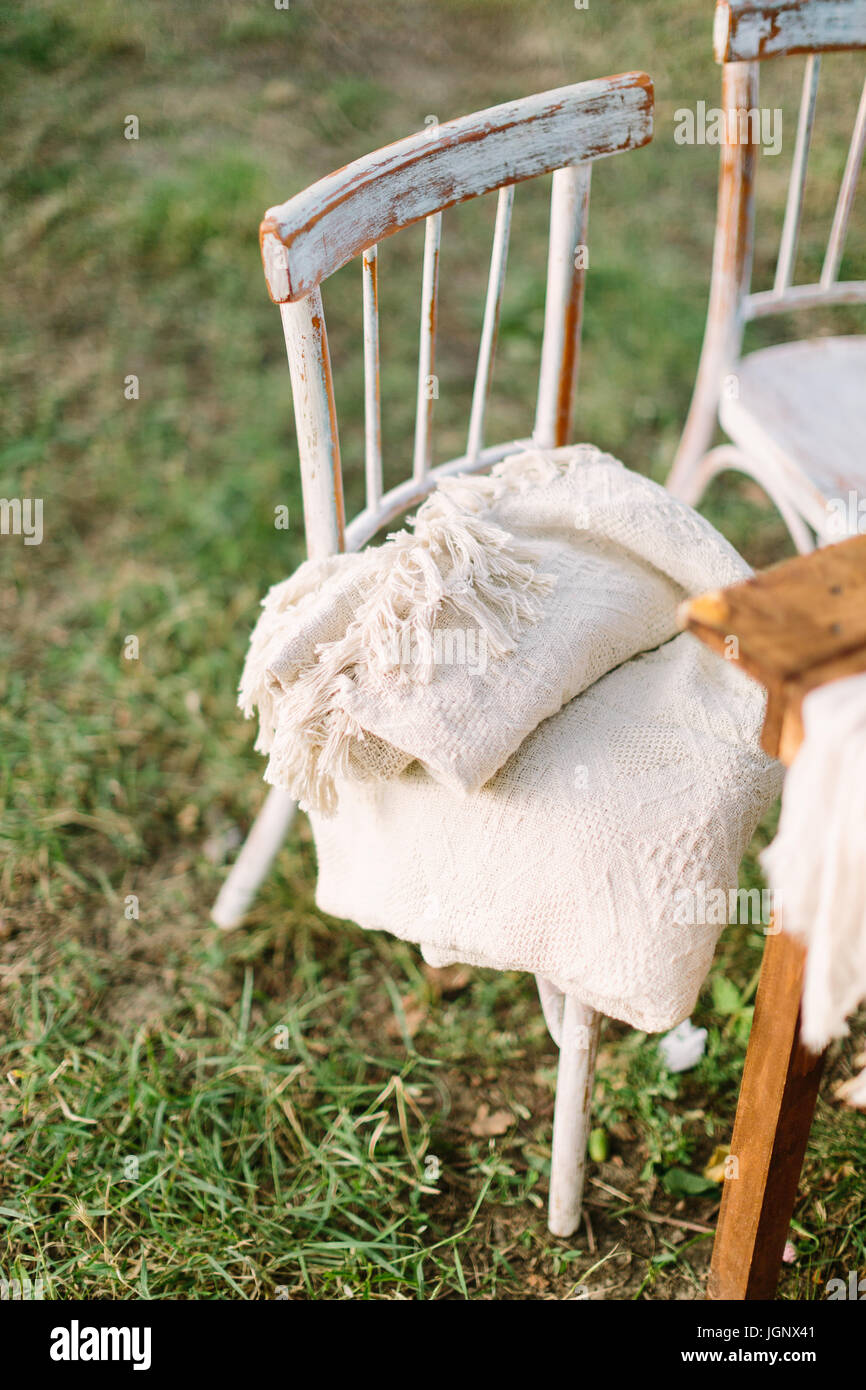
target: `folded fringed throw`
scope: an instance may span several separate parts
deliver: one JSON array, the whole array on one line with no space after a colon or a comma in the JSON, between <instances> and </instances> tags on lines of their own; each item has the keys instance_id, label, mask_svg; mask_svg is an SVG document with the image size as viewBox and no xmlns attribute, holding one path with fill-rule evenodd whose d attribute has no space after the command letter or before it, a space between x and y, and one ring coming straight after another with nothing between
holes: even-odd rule
<instances>
[{"instance_id":1,"label":"folded fringed throw","mask_svg":"<svg viewBox=\"0 0 866 1390\"><path fill-rule=\"evenodd\" d=\"M520 627L539 618L541 598L550 594L555 578L538 571L539 548L521 542L480 513L480 493L474 493L475 508L459 507L445 487L421 508L410 531L390 535L386 544L357 555L342 555L303 564L292 578L270 590L252 640L241 684L241 704L248 717L258 706L260 720L259 751L271 753L265 780L290 788L303 804L330 811L336 805L335 778L391 777L429 750L418 693L432 685L448 639L450 683L446 698L451 705L465 685L466 650L476 662L500 658L513 651ZM406 730L398 729L405 714Z\"/></svg>"},{"instance_id":2,"label":"folded fringed throw","mask_svg":"<svg viewBox=\"0 0 866 1390\"><path fill-rule=\"evenodd\" d=\"M866 674L826 684L808 695L803 702L804 741L785 780L778 834L762 857L785 929L803 940L807 948L802 1014L802 1040L814 1051L822 1051L832 1039L847 1035L846 1019L866 997ZM866 1107L866 1068L844 1087L846 1098L854 1105Z\"/></svg>"},{"instance_id":3,"label":"folded fringed throw","mask_svg":"<svg viewBox=\"0 0 866 1390\"><path fill-rule=\"evenodd\" d=\"M764 703L761 687L687 634L677 635L677 604L694 593L735 583L751 571L708 522L661 488L589 446L514 456L483 477L453 478L441 484L418 511L412 528L363 553L306 564L267 596L242 678L241 705L260 716L259 748L270 755L265 777L308 804L318 859L317 903L322 911L415 942L433 966L457 962L532 972L606 1014L648 1031L667 1030L689 1015L711 960L721 926L686 908L736 886L738 864L760 816L778 791L780 769L758 748Z\"/></svg>"},{"instance_id":4,"label":"folded fringed throw","mask_svg":"<svg viewBox=\"0 0 866 1390\"><path fill-rule=\"evenodd\" d=\"M417 759L443 785L469 793L486 784L538 725L611 669L675 636L677 605L684 597L741 580L751 571L708 522L661 488L589 445L553 451L533 451L504 460L487 476L461 476L441 481L407 529L362 553L305 562L291 578L271 589L254 633L241 683L239 702L247 716L259 712L258 750L269 754L265 780L288 789L304 806L331 814L336 808L339 779L376 780L396 776Z\"/></svg>"}]
</instances>

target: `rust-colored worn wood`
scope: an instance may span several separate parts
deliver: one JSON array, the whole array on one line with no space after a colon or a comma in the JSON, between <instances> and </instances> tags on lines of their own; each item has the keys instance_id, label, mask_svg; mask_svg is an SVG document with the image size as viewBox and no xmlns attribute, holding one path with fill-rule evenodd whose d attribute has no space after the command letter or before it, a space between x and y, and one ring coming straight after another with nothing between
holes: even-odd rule
<instances>
[{"instance_id":1,"label":"rust-colored worn wood","mask_svg":"<svg viewBox=\"0 0 866 1390\"><path fill-rule=\"evenodd\" d=\"M551 202L550 234L544 329L533 442L543 448L561 447L569 441L580 350L586 263L579 250L586 251L591 173L591 164L586 164L558 170L554 175Z\"/></svg>"},{"instance_id":2,"label":"rust-colored worn wood","mask_svg":"<svg viewBox=\"0 0 866 1390\"><path fill-rule=\"evenodd\" d=\"M805 695L822 684L866 670L866 536L858 536L785 562L727 590L704 595L684 605L681 615L683 625L720 653L737 662L768 689L768 707L762 743L767 752L790 763L802 738L802 701Z\"/></svg>"},{"instance_id":3,"label":"rust-colored worn wood","mask_svg":"<svg viewBox=\"0 0 866 1390\"><path fill-rule=\"evenodd\" d=\"M710 1300L768 1300L774 1298L823 1067L823 1055L812 1055L799 1041L804 952L802 945L781 931L767 941L731 1145L730 1174L725 1180L708 1286Z\"/></svg>"},{"instance_id":4,"label":"rust-colored worn wood","mask_svg":"<svg viewBox=\"0 0 866 1390\"><path fill-rule=\"evenodd\" d=\"M652 137L653 85L646 73L631 72L555 89L432 126L355 161L266 212L259 231L268 290L276 303L298 300L367 247L428 216L485 193L569 166L645 145Z\"/></svg>"},{"instance_id":5,"label":"rust-colored worn wood","mask_svg":"<svg viewBox=\"0 0 866 1390\"><path fill-rule=\"evenodd\" d=\"M864 488L862 440L866 424L860 356L865 339L852 333L835 340L812 337L743 353L743 328L754 319L830 306L866 303L866 281L838 279L866 141L866 90L864 86L819 282L795 284L796 253L816 104L819 68L824 53L866 48L866 0L717 0L714 39L715 56L722 67L722 109L728 113L722 156L710 297L705 334L691 405L667 484L672 493L695 506L716 474L732 469L754 479L776 505L800 554L837 537L828 522L829 506ZM762 60L802 53L807 55L799 121L775 281L771 289L751 290L757 145L741 145L744 123L751 127L761 109L757 95ZM712 448L713 435L720 424L728 442ZM739 111L739 130L730 117Z\"/></svg>"},{"instance_id":6,"label":"rust-colored worn wood","mask_svg":"<svg viewBox=\"0 0 866 1390\"><path fill-rule=\"evenodd\" d=\"M717 0L714 27L714 52L718 63L755 59L759 60L807 52L824 52L866 47L866 9L861 0L784 0L767 3L762 0Z\"/></svg>"},{"instance_id":7,"label":"rust-colored worn wood","mask_svg":"<svg viewBox=\"0 0 866 1390\"><path fill-rule=\"evenodd\" d=\"M800 1043L800 1015L805 953L799 942L780 931L768 935L732 1139L730 1175L726 1176L707 1293L714 1300L766 1300L774 1297L823 1067L823 1055L814 1055ZM729 659L736 660L769 691L762 741L766 750L789 765L803 741L802 704L806 693L829 681L866 671L866 537L860 536L781 564L735 587L700 596L682 606L681 624Z\"/></svg>"},{"instance_id":8,"label":"rust-colored worn wood","mask_svg":"<svg viewBox=\"0 0 866 1390\"><path fill-rule=\"evenodd\" d=\"M702 490L696 467L708 448L715 429L721 383L739 356L743 333L742 303L751 285L755 218L754 191L758 154L756 143L725 140L721 152L711 285L706 328L692 401L667 486L685 501L696 504ZM759 101L759 69L757 63L727 63L722 74L722 109L727 110L757 109Z\"/></svg>"}]
</instances>

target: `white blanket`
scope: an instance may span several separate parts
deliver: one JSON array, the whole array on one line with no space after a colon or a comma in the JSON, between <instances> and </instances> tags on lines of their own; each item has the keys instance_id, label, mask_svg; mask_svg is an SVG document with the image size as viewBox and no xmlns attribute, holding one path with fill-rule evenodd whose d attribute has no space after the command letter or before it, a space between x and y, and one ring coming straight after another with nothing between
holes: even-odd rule
<instances>
[{"instance_id":1,"label":"white blanket","mask_svg":"<svg viewBox=\"0 0 866 1390\"><path fill-rule=\"evenodd\" d=\"M656 485L589 446L509 458L487 478L453 479L422 506L413 529L366 553L307 565L268 595L244 673L240 703L261 713L259 748L271 754L266 776L309 804L319 860L318 905L326 911L416 942L434 965L455 961L535 972L602 1011L646 1030L666 1030L691 1013L722 923L678 912L685 891L701 904L736 886L738 864L760 816L778 791L780 770L758 748L764 701L760 687L677 628L676 607L685 597L744 579L750 569L709 523ZM436 652L437 633L475 631L454 660Z\"/></svg>"},{"instance_id":2,"label":"white blanket","mask_svg":"<svg viewBox=\"0 0 866 1390\"><path fill-rule=\"evenodd\" d=\"M810 693L803 702L804 740L785 781L778 835L762 857L785 929L803 940L808 948L802 1011L802 1040L815 1051L822 1051L832 1039L848 1034L846 1019L866 997L866 674L830 683ZM866 1107L866 1069L846 1087L850 1103Z\"/></svg>"},{"instance_id":3,"label":"white blanket","mask_svg":"<svg viewBox=\"0 0 866 1390\"><path fill-rule=\"evenodd\" d=\"M336 779L390 778L418 759L441 784L469 793L487 783L534 729L576 695L633 655L655 648L677 634L676 607L687 596L735 582L751 573L743 560L706 520L664 490L589 445L516 456L497 465L490 475L444 480L419 510L412 528L363 553L308 563L268 593L243 674L240 701L247 714L260 713L259 749L270 754L265 780L288 788L303 805L330 812L336 808Z\"/></svg>"}]
</instances>

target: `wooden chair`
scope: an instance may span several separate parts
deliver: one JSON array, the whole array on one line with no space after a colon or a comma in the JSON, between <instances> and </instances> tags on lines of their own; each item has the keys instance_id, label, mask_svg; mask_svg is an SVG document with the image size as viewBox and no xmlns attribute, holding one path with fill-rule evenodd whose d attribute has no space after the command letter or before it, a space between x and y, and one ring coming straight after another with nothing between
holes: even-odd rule
<instances>
[{"instance_id":1,"label":"wooden chair","mask_svg":"<svg viewBox=\"0 0 866 1390\"><path fill-rule=\"evenodd\" d=\"M696 505L711 478L730 468L752 476L776 504L800 552L812 550L814 540L841 539L851 495L866 499L866 336L803 339L740 355L746 323L788 311L866 302L866 281L839 281L838 276L866 138L866 88L864 84L819 281L794 285L793 280L822 52L866 48L866 2L862 0L790 0L781 4L764 4L754 0L717 0L714 40L715 58L722 66L722 109L750 112L758 107L760 62L793 54L807 54L799 118L778 260L772 289L754 293L750 290L754 232L754 195L758 147L752 122L737 121L737 135L748 134L748 141L723 144L708 320L692 404L667 486L675 494ZM716 425L716 416L731 441L708 450Z\"/></svg>"},{"instance_id":2,"label":"wooden chair","mask_svg":"<svg viewBox=\"0 0 866 1390\"><path fill-rule=\"evenodd\" d=\"M719 1300L766 1300L774 1297L825 1058L809 1052L800 1041L800 1008L806 955L800 941L784 933L784 914L767 940L731 1144L736 1166L726 1175L710 1274L708 1297ZM784 563L743 584L693 600L683 611L684 625L721 654L732 657L768 690L768 699L762 741L767 752L790 765L803 742L802 703L806 695L826 682L866 672L866 537L860 536Z\"/></svg>"},{"instance_id":3,"label":"wooden chair","mask_svg":"<svg viewBox=\"0 0 866 1390\"><path fill-rule=\"evenodd\" d=\"M312 558L363 547L386 523L421 501L444 475L484 469L527 446L556 447L568 443L581 330L585 259L576 250L586 244L591 168L598 159L647 144L652 135L653 91L649 77L638 72L585 82L517 100L419 132L346 166L266 214L260 232L267 284L273 301L280 306L293 390L308 554ZM433 468L431 444L433 401L429 385L435 361L440 234L443 210L493 190L498 197L489 280L465 453ZM545 315L533 439L484 446L483 430L505 273L515 183L553 173ZM379 392L378 241L424 218L425 225L417 404L411 477L386 492L383 487ZM597 1013L538 981L545 1017L560 1048L550 1196L550 1228L556 1235L569 1235L579 1223L587 1123L599 1023ZM346 526L336 412L320 283L358 255L362 258L366 429L366 506ZM273 789L212 909L214 922L226 929L243 918L292 821L296 807L285 791Z\"/></svg>"}]
</instances>

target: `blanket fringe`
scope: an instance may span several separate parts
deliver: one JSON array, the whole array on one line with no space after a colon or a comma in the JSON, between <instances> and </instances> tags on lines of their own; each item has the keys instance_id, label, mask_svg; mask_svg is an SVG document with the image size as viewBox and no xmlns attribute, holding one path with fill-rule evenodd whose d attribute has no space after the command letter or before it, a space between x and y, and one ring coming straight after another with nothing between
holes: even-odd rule
<instances>
[{"instance_id":1,"label":"blanket fringe","mask_svg":"<svg viewBox=\"0 0 866 1390\"><path fill-rule=\"evenodd\" d=\"M526 466L550 461L533 454L498 466L491 476L447 479L421 506L409 531L394 532L384 544L351 557L344 555L302 565L290 579L270 590L252 639L240 686L239 704L248 718L259 708L260 728L255 748L270 755L264 780L287 788L304 805L332 814L336 807L336 781L348 774L353 749L370 739L342 703L356 681L371 678L407 685L430 683L435 672L437 623L474 630L491 660L512 652L522 627L538 620L542 599L554 589L555 576L538 572L539 551L483 516L502 489L541 478L527 479ZM305 608L315 600L322 586L345 567L362 598L342 638L316 646L313 660L286 683L273 667ZM545 481L561 472L554 464Z\"/></svg>"}]
</instances>

